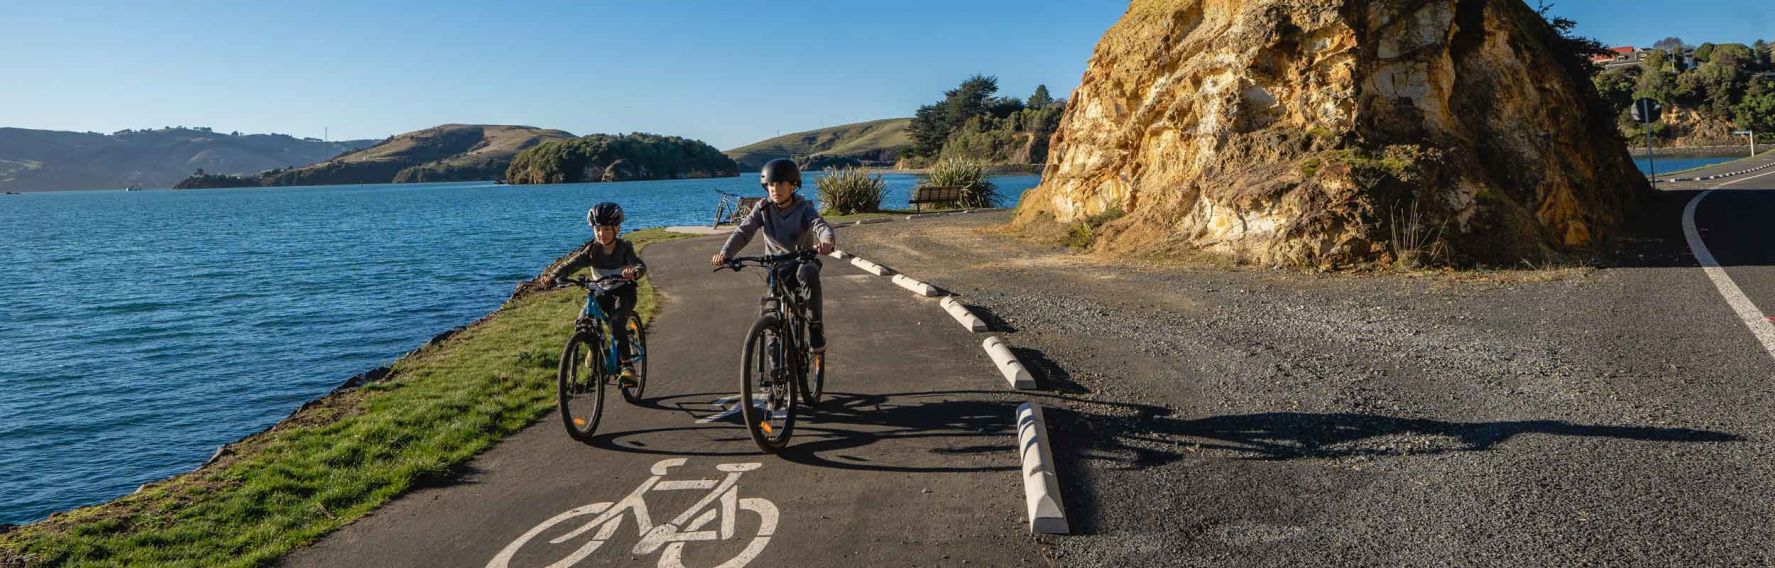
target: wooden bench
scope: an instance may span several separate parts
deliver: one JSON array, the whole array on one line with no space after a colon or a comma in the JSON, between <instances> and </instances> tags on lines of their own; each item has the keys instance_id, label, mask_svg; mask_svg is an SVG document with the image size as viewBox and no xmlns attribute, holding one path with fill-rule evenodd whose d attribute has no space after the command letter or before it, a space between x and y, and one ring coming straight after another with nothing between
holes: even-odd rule
<instances>
[{"instance_id":1,"label":"wooden bench","mask_svg":"<svg viewBox=\"0 0 1775 568\"><path fill-rule=\"evenodd\" d=\"M922 204L929 204L958 203L962 200L966 186L921 186L915 188L908 203L915 206L915 210L922 210Z\"/></svg>"}]
</instances>

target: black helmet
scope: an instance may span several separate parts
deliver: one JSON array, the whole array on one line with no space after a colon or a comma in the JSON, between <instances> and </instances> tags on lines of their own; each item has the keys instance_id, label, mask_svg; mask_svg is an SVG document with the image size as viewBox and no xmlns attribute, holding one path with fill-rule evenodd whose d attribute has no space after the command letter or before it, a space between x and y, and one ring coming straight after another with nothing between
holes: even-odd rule
<instances>
[{"instance_id":1,"label":"black helmet","mask_svg":"<svg viewBox=\"0 0 1775 568\"><path fill-rule=\"evenodd\" d=\"M601 226L612 226L619 225L623 222L624 214L620 206L613 202L603 202L595 205L587 213L587 223L595 228Z\"/></svg>"},{"instance_id":2,"label":"black helmet","mask_svg":"<svg viewBox=\"0 0 1775 568\"><path fill-rule=\"evenodd\" d=\"M767 188L770 183L780 181L792 182L796 187L802 187L802 181L800 171L797 165L792 160L779 158L766 162L761 171L761 185Z\"/></svg>"}]
</instances>

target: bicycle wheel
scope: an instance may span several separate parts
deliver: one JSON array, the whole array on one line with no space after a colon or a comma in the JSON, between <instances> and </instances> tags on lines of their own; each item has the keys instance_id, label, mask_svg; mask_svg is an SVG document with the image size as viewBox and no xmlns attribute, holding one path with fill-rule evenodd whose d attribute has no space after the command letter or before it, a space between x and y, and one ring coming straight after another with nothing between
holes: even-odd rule
<instances>
[{"instance_id":1,"label":"bicycle wheel","mask_svg":"<svg viewBox=\"0 0 1775 568\"><path fill-rule=\"evenodd\" d=\"M561 357L558 368L558 403L563 422L570 436L576 440L587 441L596 430L602 414L606 377L604 366L604 354L597 341L586 333L576 333L568 342Z\"/></svg>"},{"instance_id":2,"label":"bicycle wheel","mask_svg":"<svg viewBox=\"0 0 1775 568\"><path fill-rule=\"evenodd\" d=\"M624 353L623 357L634 361L635 383L634 387L625 387L619 389L624 399L631 404L639 403L645 391L647 380L646 332L639 316L632 314L626 320L627 331L630 341L630 348L628 353Z\"/></svg>"},{"instance_id":3,"label":"bicycle wheel","mask_svg":"<svg viewBox=\"0 0 1775 568\"><path fill-rule=\"evenodd\" d=\"M817 408L821 401L825 375L825 365L826 353L810 353L807 372L802 375L801 391L804 403L811 408Z\"/></svg>"},{"instance_id":4,"label":"bicycle wheel","mask_svg":"<svg viewBox=\"0 0 1775 568\"><path fill-rule=\"evenodd\" d=\"M767 316L758 319L749 332L742 358L740 404L748 432L759 447L766 452L775 453L785 446L791 434L795 418L796 388L787 368L787 341L781 337L777 318Z\"/></svg>"}]
</instances>

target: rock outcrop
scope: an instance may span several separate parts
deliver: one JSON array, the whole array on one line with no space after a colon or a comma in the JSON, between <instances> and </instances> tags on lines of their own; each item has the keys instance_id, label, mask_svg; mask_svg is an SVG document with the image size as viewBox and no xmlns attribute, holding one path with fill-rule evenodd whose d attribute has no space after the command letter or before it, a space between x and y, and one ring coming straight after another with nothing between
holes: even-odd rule
<instances>
[{"instance_id":1,"label":"rock outcrop","mask_svg":"<svg viewBox=\"0 0 1775 568\"><path fill-rule=\"evenodd\" d=\"M1228 255L1245 262L1279 266L1338 267L1409 260L1472 264L1510 264L1592 246L1620 232L1626 212L1650 190L1631 162L1608 114L1580 70L1556 52L1562 38L1521 0L1135 0L1124 17L1103 36L1057 133L1042 183L1021 200L1017 224L1076 223L1125 215L1099 228L1094 247L1110 251L1193 249Z\"/></svg>"}]
</instances>

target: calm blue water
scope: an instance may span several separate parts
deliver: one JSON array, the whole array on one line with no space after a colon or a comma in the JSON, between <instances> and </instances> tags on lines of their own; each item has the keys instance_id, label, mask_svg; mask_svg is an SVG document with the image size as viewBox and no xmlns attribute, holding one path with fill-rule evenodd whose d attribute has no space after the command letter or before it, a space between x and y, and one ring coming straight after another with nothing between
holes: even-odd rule
<instances>
[{"instance_id":1,"label":"calm blue water","mask_svg":"<svg viewBox=\"0 0 1775 568\"><path fill-rule=\"evenodd\" d=\"M1741 155L1721 156L1697 157L1688 156L1676 157L1656 157L1655 162L1656 171L1660 177L1667 173L1696 168L1739 159L1745 157ZM1652 163L1643 157L1637 157L1633 160L1642 173L1648 173Z\"/></svg>"},{"instance_id":2,"label":"calm blue water","mask_svg":"<svg viewBox=\"0 0 1775 568\"><path fill-rule=\"evenodd\" d=\"M190 470L205 461L218 446L264 428L355 374L384 364L442 331L471 321L499 306L516 284L589 237L583 214L595 201L617 200L628 213L625 229L707 223L716 204L716 190L758 195L755 176L737 178L513 187L476 183L270 188L182 191L32 193L0 197L0 394L0 523L24 523L57 511L126 495L142 483ZM888 174L886 207L903 206L917 176ZM1039 180L1037 176L995 177L1008 206Z\"/></svg>"}]
</instances>

